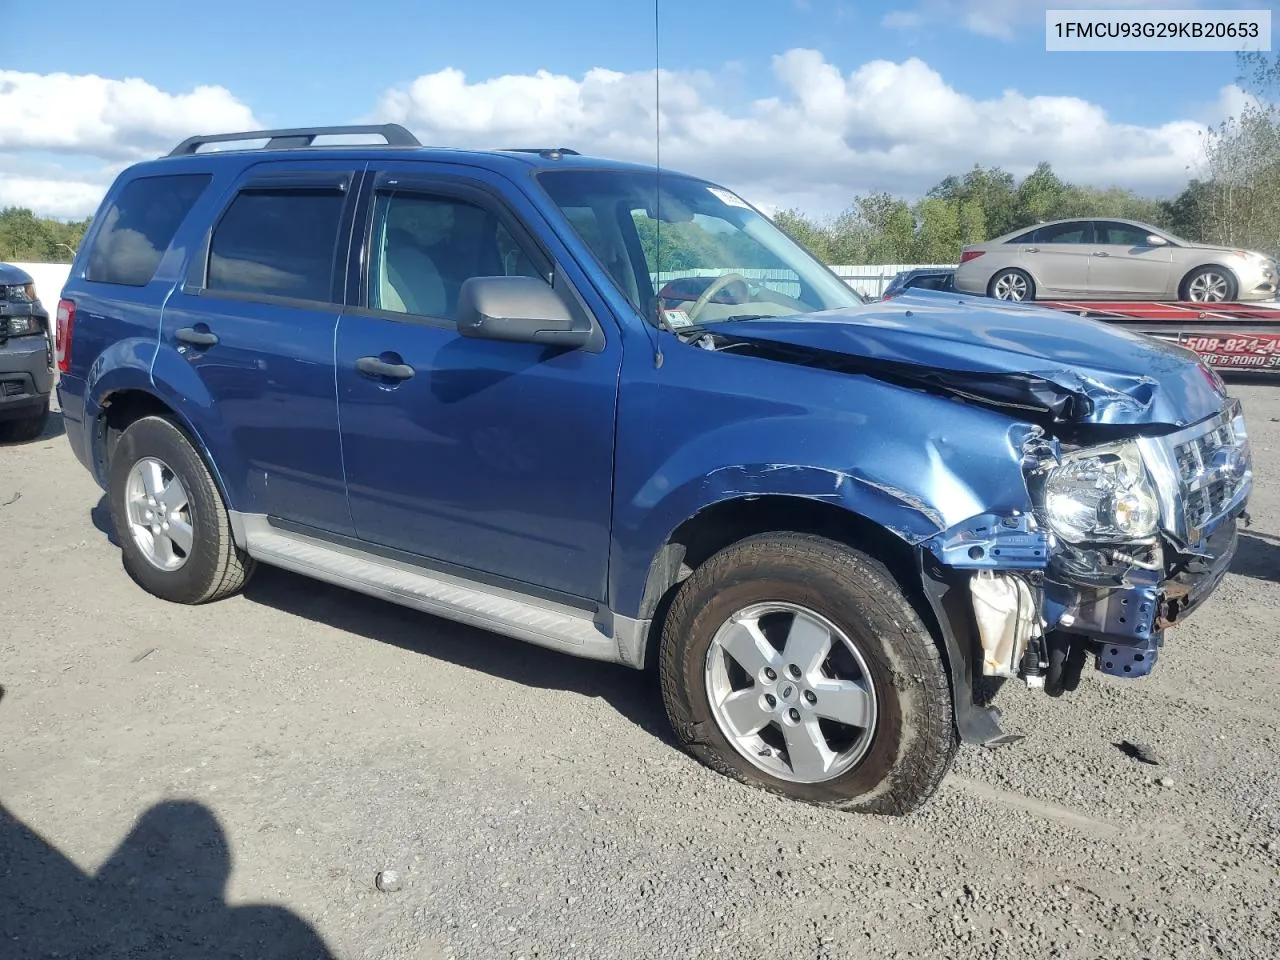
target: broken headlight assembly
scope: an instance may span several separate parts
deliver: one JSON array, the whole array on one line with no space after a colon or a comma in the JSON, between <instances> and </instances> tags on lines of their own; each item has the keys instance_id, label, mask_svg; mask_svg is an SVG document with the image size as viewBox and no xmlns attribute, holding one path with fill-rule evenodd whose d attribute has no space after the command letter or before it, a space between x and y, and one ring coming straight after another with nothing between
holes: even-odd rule
<instances>
[{"instance_id":1,"label":"broken headlight assembly","mask_svg":"<svg viewBox=\"0 0 1280 960\"><path fill-rule=\"evenodd\" d=\"M1157 534L1160 514L1156 490L1147 472L1137 445L1129 441L1067 453L1045 475L1042 488L1042 510L1044 523L1059 538L1068 544L1133 542L1149 539Z\"/></svg>"}]
</instances>

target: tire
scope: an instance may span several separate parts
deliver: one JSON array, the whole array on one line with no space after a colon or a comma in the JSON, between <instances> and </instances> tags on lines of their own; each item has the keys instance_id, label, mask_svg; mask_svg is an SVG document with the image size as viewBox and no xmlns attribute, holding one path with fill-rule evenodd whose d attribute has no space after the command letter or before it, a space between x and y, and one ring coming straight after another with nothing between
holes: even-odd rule
<instances>
[{"instance_id":1,"label":"tire","mask_svg":"<svg viewBox=\"0 0 1280 960\"><path fill-rule=\"evenodd\" d=\"M241 590L253 572L254 563L233 541L226 507L205 463L185 434L172 421L160 416L146 416L132 423L121 435L112 454L108 470L108 494L111 518L127 572L149 593L174 603L199 604L221 599ZM154 498L158 508L173 512L147 514L152 520L171 519L173 537L145 536L146 527L131 518L129 502L145 498L148 487L144 475L157 475L172 502L165 509L164 498ZM165 551L146 546L169 539L168 568L161 565ZM174 479L181 485L177 493L172 486ZM182 537L176 536L180 528L188 532Z\"/></svg>"},{"instance_id":2,"label":"tire","mask_svg":"<svg viewBox=\"0 0 1280 960\"><path fill-rule=\"evenodd\" d=\"M934 794L949 769L958 747L949 682L939 648L885 566L866 555L822 537L792 533L758 534L730 546L697 568L680 588L664 624L659 656L662 690L668 718L684 748L710 768L745 783L804 802L858 812L901 815L916 809ZM786 656L775 663L782 678L770 687L766 666L743 685L730 683L734 696L759 689L738 702L764 715L771 695L778 704L789 686L799 687L786 700L788 720L773 706L775 721L760 731L757 743L745 746L711 702L723 694L722 680L734 671L721 671L730 618L768 604L791 605L805 612L791 615L792 628L804 617L810 637L819 619L851 641L852 654L833 633L829 656L814 675L806 669L800 682L783 685L789 673ZM789 746L782 758L776 745L786 743L788 725L792 735L815 728L832 684L847 691L850 678L874 692L871 721L847 750L822 733L835 759L818 777L797 777ZM792 649L779 641L787 613L769 613L758 621L774 652ZM837 730L846 742L859 727L853 725ZM817 690L812 708L802 705Z\"/></svg>"},{"instance_id":3,"label":"tire","mask_svg":"<svg viewBox=\"0 0 1280 960\"><path fill-rule=\"evenodd\" d=\"M50 416L50 405L47 398L40 413L28 417L0 422L0 443L24 443L36 440L44 433Z\"/></svg>"},{"instance_id":4,"label":"tire","mask_svg":"<svg viewBox=\"0 0 1280 960\"><path fill-rule=\"evenodd\" d=\"M1189 272L1179 286L1179 298L1185 302L1233 302L1238 296L1238 283L1231 271L1225 268L1210 265L1197 268Z\"/></svg>"},{"instance_id":5,"label":"tire","mask_svg":"<svg viewBox=\"0 0 1280 960\"><path fill-rule=\"evenodd\" d=\"M1002 269L994 274L988 284L987 297L1015 302L1033 301L1036 296L1036 288L1034 280L1025 271L1014 268ZM1019 295L1011 295L1017 291Z\"/></svg>"}]
</instances>

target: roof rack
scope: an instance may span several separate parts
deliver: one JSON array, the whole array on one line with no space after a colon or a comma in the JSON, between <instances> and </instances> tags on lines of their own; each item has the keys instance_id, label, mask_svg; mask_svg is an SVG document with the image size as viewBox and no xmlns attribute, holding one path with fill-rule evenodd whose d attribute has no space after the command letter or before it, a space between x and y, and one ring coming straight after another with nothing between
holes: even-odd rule
<instances>
[{"instance_id":1,"label":"roof rack","mask_svg":"<svg viewBox=\"0 0 1280 960\"><path fill-rule=\"evenodd\" d=\"M381 135L390 147L422 147L421 142L408 130L399 124L390 123L379 125L357 125L313 127L252 131L189 137L168 153L169 157L194 155L205 144L267 139L267 143L260 149L284 149L300 147L311 147L318 136L369 134Z\"/></svg>"},{"instance_id":2,"label":"roof rack","mask_svg":"<svg viewBox=\"0 0 1280 960\"><path fill-rule=\"evenodd\" d=\"M578 151L565 147L544 147L540 148L505 148L500 152L516 152L537 154L545 159L558 160L562 156L578 156L582 155Z\"/></svg>"}]
</instances>

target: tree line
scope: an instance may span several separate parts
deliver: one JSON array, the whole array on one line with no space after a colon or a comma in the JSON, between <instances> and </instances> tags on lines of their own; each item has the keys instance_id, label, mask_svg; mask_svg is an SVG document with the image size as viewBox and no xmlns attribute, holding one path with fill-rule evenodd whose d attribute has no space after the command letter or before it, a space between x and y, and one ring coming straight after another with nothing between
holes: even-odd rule
<instances>
[{"instance_id":1,"label":"tree line","mask_svg":"<svg viewBox=\"0 0 1280 960\"><path fill-rule=\"evenodd\" d=\"M70 263L90 223L90 219L68 222L36 216L31 209L16 207L0 208L0 262L51 262Z\"/></svg>"}]
</instances>

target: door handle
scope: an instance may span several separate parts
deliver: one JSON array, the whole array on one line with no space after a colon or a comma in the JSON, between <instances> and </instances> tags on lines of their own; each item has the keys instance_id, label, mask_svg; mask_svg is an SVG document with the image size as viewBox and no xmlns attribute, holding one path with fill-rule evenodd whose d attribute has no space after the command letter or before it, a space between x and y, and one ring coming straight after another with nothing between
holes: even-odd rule
<instances>
[{"instance_id":1,"label":"door handle","mask_svg":"<svg viewBox=\"0 0 1280 960\"><path fill-rule=\"evenodd\" d=\"M1040 248L1035 247L1030 247L1023 252L1030 253L1038 253Z\"/></svg>"},{"instance_id":2,"label":"door handle","mask_svg":"<svg viewBox=\"0 0 1280 960\"><path fill-rule=\"evenodd\" d=\"M356 366L359 372L371 377L380 377L401 380L405 380L414 376L416 371L410 366L406 364L389 363L376 356L360 357L356 362Z\"/></svg>"},{"instance_id":3,"label":"door handle","mask_svg":"<svg viewBox=\"0 0 1280 960\"><path fill-rule=\"evenodd\" d=\"M176 339L182 342L198 346L206 347L215 345L220 341L217 336L206 329L202 330L190 327L178 329L175 334Z\"/></svg>"},{"instance_id":4,"label":"door handle","mask_svg":"<svg viewBox=\"0 0 1280 960\"><path fill-rule=\"evenodd\" d=\"M1094 252L1092 256L1103 257L1108 257L1111 255L1107 252Z\"/></svg>"}]
</instances>

